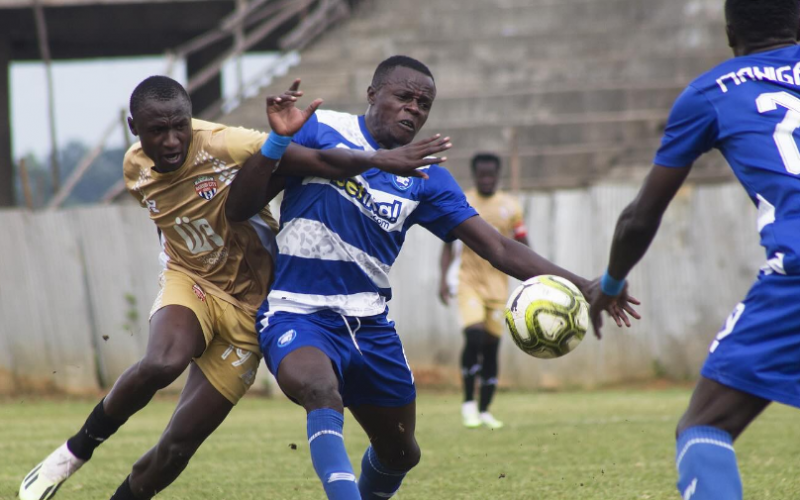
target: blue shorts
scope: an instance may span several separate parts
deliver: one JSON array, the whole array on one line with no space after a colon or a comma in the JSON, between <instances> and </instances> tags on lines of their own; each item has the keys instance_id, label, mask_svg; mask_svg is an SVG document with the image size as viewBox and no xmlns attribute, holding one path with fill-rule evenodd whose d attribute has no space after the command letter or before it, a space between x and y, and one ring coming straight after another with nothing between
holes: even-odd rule
<instances>
[{"instance_id":1,"label":"blue shorts","mask_svg":"<svg viewBox=\"0 0 800 500\"><path fill-rule=\"evenodd\" d=\"M700 374L724 385L773 401L800 408L800 276L771 275L761 275L748 293L744 301L738 304L711 345L709 355Z\"/></svg>"},{"instance_id":2,"label":"blue shorts","mask_svg":"<svg viewBox=\"0 0 800 500\"><path fill-rule=\"evenodd\" d=\"M300 314L280 312L270 315L266 312L266 300L257 317L256 327L259 332L259 340L266 364L273 375L277 377L279 364L290 353L302 347L315 347L325 353L331 361L340 383L339 389L345 406L355 407L366 404L387 407L398 407L408 405L416 399L416 392L412 373L406 359L402 344L392 321L387 319L386 313L365 318L347 317L327 310L311 314Z\"/></svg>"}]
</instances>

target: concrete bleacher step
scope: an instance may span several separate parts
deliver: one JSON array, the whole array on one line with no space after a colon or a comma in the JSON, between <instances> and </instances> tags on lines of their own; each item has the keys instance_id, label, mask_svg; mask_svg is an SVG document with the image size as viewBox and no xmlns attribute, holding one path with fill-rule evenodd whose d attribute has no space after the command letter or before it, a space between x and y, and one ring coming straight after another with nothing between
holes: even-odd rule
<instances>
[{"instance_id":1,"label":"concrete bleacher step","mask_svg":"<svg viewBox=\"0 0 800 500\"><path fill-rule=\"evenodd\" d=\"M654 56L643 59L621 55L608 57L561 59L526 60L512 66L502 62L471 59L463 63L456 61L440 61L428 65L436 80L438 96L442 97L454 92L469 92L476 93L490 89L493 93L515 89L552 86L562 82L583 81L606 85L615 82L686 81L716 65L719 58L704 55L687 57L676 55ZM303 78L305 83L314 87L307 96L322 97L333 103L348 96L352 99L362 99L371 81L374 68L361 66L348 71L327 62L313 63L305 61L300 67L292 69L290 73Z\"/></svg>"},{"instance_id":2,"label":"concrete bleacher step","mask_svg":"<svg viewBox=\"0 0 800 500\"><path fill-rule=\"evenodd\" d=\"M581 5L613 13L615 9L624 9L628 8L656 10L664 8L664 0L634 0L630 1L620 0L460 0L456 2L449 0L404 0L404 10L412 9L425 15L445 13L455 11L482 11L487 9L526 8L546 9L551 8L580 8ZM723 14L723 5L717 0L672 0L668 2L687 19L693 19L699 17L713 17ZM373 0L373 4L382 8L382 12L388 12L394 0ZM568 15L574 14L572 10Z\"/></svg>"},{"instance_id":3,"label":"concrete bleacher step","mask_svg":"<svg viewBox=\"0 0 800 500\"><path fill-rule=\"evenodd\" d=\"M383 32L391 32L396 35L403 31L447 36L463 32L472 33L477 36L489 34L522 34L532 32L553 32L566 31L578 35L585 27L618 26L621 21L629 27L641 24L685 23L689 21L695 23L722 19L721 5L704 4L695 0L671 0L667 2L652 0L576 0L509 2L474 0L404 0L402 10L385 1L375 2L369 16L358 17L352 25L352 29L362 35Z\"/></svg>"},{"instance_id":4,"label":"concrete bleacher step","mask_svg":"<svg viewBox=\"0 0 800 500\"><path fill-rule=\"evenodd\" d=\"M437 97L431 112L427 128L445 124L459 123L463 126L503 125L529 122L552 116L597 113L621 113L637 111L664 111L670 109L675 99L683 89L683 85L674 82L634 85L618 85L610 84L606 87L598 86L586 89L581 87L506 91L501 98L489 92L458 94L454 91L447 95ZM257 106L243 105L229 115L231 122L251 126L263 123L263 105ZM325 108L362 115L367 108L365 93L364 97L343 101L332 100L326 103Z\"/></svg>"},{"instance_id":5,"label":"concrete bleacher step","mask_svg":"<svg viewBox=\"0 0 800 500\"><path fill-rule=\"evenodd\" d=\"M635 164L651 162L656 145L651 141L625 143L597 143L526 147L522 147L517 150L521 168L525 175L535 177L541 173L565 175L592 175L606 170L613 164ZM448 153L447 167L457 172L461 178L469 166L469 160L478 150L463 148ZM499 150L499 155L507 160L506 165L511 160L509 150Z\"/></svg>"},{"instance_id":6,"label":"concrete bleacher step","mask_svg":"<svg viewBox=\"0 0 800 500\"><path fill-rule=\"evenodd\" d=\"M392 0L370 0L370 9L377 15L389 13L396 14L410 10L427 15L434 13L448 12L454 10L467 10L493 8L535 7L540 8L557 7L567 4L575 5L586 4L600 4L607 7L620 0L460 0L456 2L449 0L405 0L401 8ZM670 0L679 9L690 8L693 14L701 11L709 13L722 12L722 5L716 0ZM638 0L638 2L650 8L657 8L664 0Z\"/></svg>"},{"instance_id":7,"label":"concrete bleacher step","mask_svg":"<svg viewBox=\"0 0 800 500\"><path fill-rule=\"evenodd\" d=\"M659 142L656 138L646 143L588 144L578 145L520 149L517 156L520 170L519 189L545 189L586 185L602 180L615 170L622 171L649 169ZM473 154L479 151L466 149L452 152L444 166L449 169L458 182L464 186L470 185L469 162ZM729 174L729 170L720 155L710 155L699 160L693 169L693 173L705 176L721 177ZM511 170L508 166L513 161L509 151L496 151L506 166L502 172L504 186L510 187Z\"/></svg>"},{"instance_id":8,"label":"concrete bleacher step","mask_svg":"<svg viewBox=\"0 0 800 500\"><path fill-rule=\"evenodd\" d=\"M623 24L614 30L604 29L585 30L579 37L562 31L554 34L540 33L488 36L478 36L467 32L450 36L421 36L415 33L393 36L389 33L364 39L343 34L337 39L337 43L317 43L302 55L303 60L314 63L334 61L343 61L347 65L371 65L391 55L404 54L419 58L428 64L434 64L445 61L490 61L511 65L534 59L581 59L619 55L633 56L698 54L698 47L711 51L725 49L724 37L713 36L717 32L724 33L724 23L711 24L693 25L679 24L650 27L627 27ZM620 31L625 31L625 36L619 36Z\"/></svg>"},{"instance_id":9,"label":"concrete bleacher step","mask_svg":"<svg viewBox=\"0 0 800 500\"><path fill-rule=\"evenodd\" d=\"M342 71L318 72L311 72L303 71L298 68L292 68L286 75L272 82L269 88L272 94L279 94L288 89L297 78L301 79L301 89L304 93L304 97L309 101L319 97L328 100L346 100L355 97L351 91L353 76L352 72Z\"/></svg>"},{"instance_id":10,"label":"concrete bleacher step","mask_svg":"<svg viewBox=\"0 0 800 500\"><path fill-rule=\"evenodd\" d=\"M488 92L478 94L468 93L460 95L454 93L437 97L432 109L430 123L434 124L438 120L449 123L457 122L479 126L489 124L502 124L509 121L510 117L518 117L515 121L524 121L525 116L545 116L590 113L619 112L642 110L669 110L675 99L685 86L675 82L659 83L636 85L617 85L611 84L605 88L598 86L591 88L561 88L506 91L500 97ZM365 112L366 104L365 98L352 102L338 102L335 109L356 114Z\"/></svg>"},{"instance_id":11,"label":"concrete bleacher step","mask_svg":"<svg viewBox=\"0 0 800 500\"><path fill-rule=\"evenodd\" d=\"M674 24L685 21L683 14L673 6L672 2L643 2L639 0L606 0L590 2L560 2L543 6L520 6L505 8L484 7L467 9L453 1L451 8L438 15L422 17L421 33L438 34L442 36L471 33L475 36L498 35L523 35L533 33L553 33L567 31L575 33L585 28L603 26L614 28L623 25L630 27L645 23L653 25Z\"/></svg>"},{"instance_id":12,"label":"concrete bleacher step","mask_svg":"<svg viewBox=\"0 0 800 500\"><path fill-rule=\"evenodd\" d=\"M533 117L532 123L511 123L488 125L439 124L435 123L426 125L418 137L423 138L437 132L450 137L455 149L473 149L478 146L486 150L508 150L514 140L519 147L548 146L559 146L581 144L609 144L646 142L658 137L663 129L667 116L667 111L651 112L579 114L575 115L543 117L539 120Z\"/></svg>"}]
</instances>

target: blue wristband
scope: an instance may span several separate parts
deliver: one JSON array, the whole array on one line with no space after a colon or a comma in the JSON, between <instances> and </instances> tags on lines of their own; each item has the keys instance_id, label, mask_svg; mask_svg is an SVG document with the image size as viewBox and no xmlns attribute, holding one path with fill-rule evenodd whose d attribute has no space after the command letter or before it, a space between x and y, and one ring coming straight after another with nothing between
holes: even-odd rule
<instances>
[{"instance_id":1,"label":"blue wristband","mask_svg":"<svg viewBox=\"0 0 800 500\"><path fill-rule=\"evenodd\" d=\"M623 291L626 282L625 279L618 280L610 276L607 270L603 275L601 279L601 289L604 294L611 296L617 296Z\"/></svg>"},{"instance_id":2,"label":"blue wristband","mask_svg":"<svg viewBox=\"0 0 800 500\"><path fill-rule=\"evenodd\" d=\"M264 157L275 160L280 160L289 145L292 141L292 136L282 136L271 131L266 142L262 145L261 152Z\"/></svg>"}]
</instances>

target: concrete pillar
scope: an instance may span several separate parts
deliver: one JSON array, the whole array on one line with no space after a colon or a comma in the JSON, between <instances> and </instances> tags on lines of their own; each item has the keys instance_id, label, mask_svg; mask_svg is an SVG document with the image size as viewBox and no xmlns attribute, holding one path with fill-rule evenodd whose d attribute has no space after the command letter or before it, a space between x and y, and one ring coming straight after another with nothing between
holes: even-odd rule
<instances>
[{"instance_id":1,"label":"concrete pillar","mask_svg":"<svg viewBox=\"0 0 800 500\"><path fill-rule=\"evenodd\" d=\"M10 44L8 40L0 37L0 207L14 206L14 193L15 179L11 145L10 91L10 65L11 59Z\"/></svg>"},{"instance_id":2,"label":"concrete pillar","mask_svg":"<svg viewBox=\"0 0 800 500\"><path fill-rule=\"evenodd\" d=\"M218 74L205 84L194 91L190 95L192 102L194 116L200 116L205 110L209 108L222 98L222 74ZM231 44L229 40L225 42L219 42L189 55L186 61L188 79L191 80L192 76L199 72L205 67L230 48Z\"/></svg>"}]
</instances>

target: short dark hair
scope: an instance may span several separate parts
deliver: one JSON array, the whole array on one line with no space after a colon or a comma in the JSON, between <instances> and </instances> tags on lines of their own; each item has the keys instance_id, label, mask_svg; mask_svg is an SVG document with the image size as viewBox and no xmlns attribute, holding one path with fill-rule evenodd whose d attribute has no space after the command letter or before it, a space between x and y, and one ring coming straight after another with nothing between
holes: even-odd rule
<instances>
[{"instance_id":1,"label":"short dark hair","mask_svg":"<svg viewBox=\"0 0 800 500\"><path fill-rule=\"evenodd\" d=\"M736 37L745 43L755 43L772 39L796 39L800 25L800 1L796 0L727 0L725 4L726 20L733 30Z\"/></svg>"},{"instance_id":2,"label":"short dark hair","mask_svg":"<svg viewBox=\"0 0 800 500\"><path fill-rule=\"evenodd\" d=\"M482 152L474 155L471 161L471 169L474 174L475 170L476 172L477 164L481 162L494 162L498 170L501 168L501 160L499 156L493 153Z\"/></svg>"},{"instance_id":3,"label":"short dark hair","mask_svg":"<svg viewBox=\"0 0 800 500\"><path fill-rule=\"evenodd\" d=\"M131 116L135 117L138 112L147 100L153 99L159 101L169 101L178 98L185 99L188 103L191 111L191 100L186 90L181 84L169 77L157 75L158 76L152 76L142 81L134 90L130 98L130 108Z\"/></svg>"},{"instance_id":4,"label":"short dark hair","mask_svg":"<svg viewBox=\"0 0 800 500\"><path fill-rule=\"evenodd\" d=\"M433 81L434 77L427 66L421 62L413 58L402 55L395 55L381 62L376 69L373 76L371 86L376 89L380 88L384 83L387 76L397 67L406 67L419 72L430 77Z\"/></svg>"}]
</instances>

